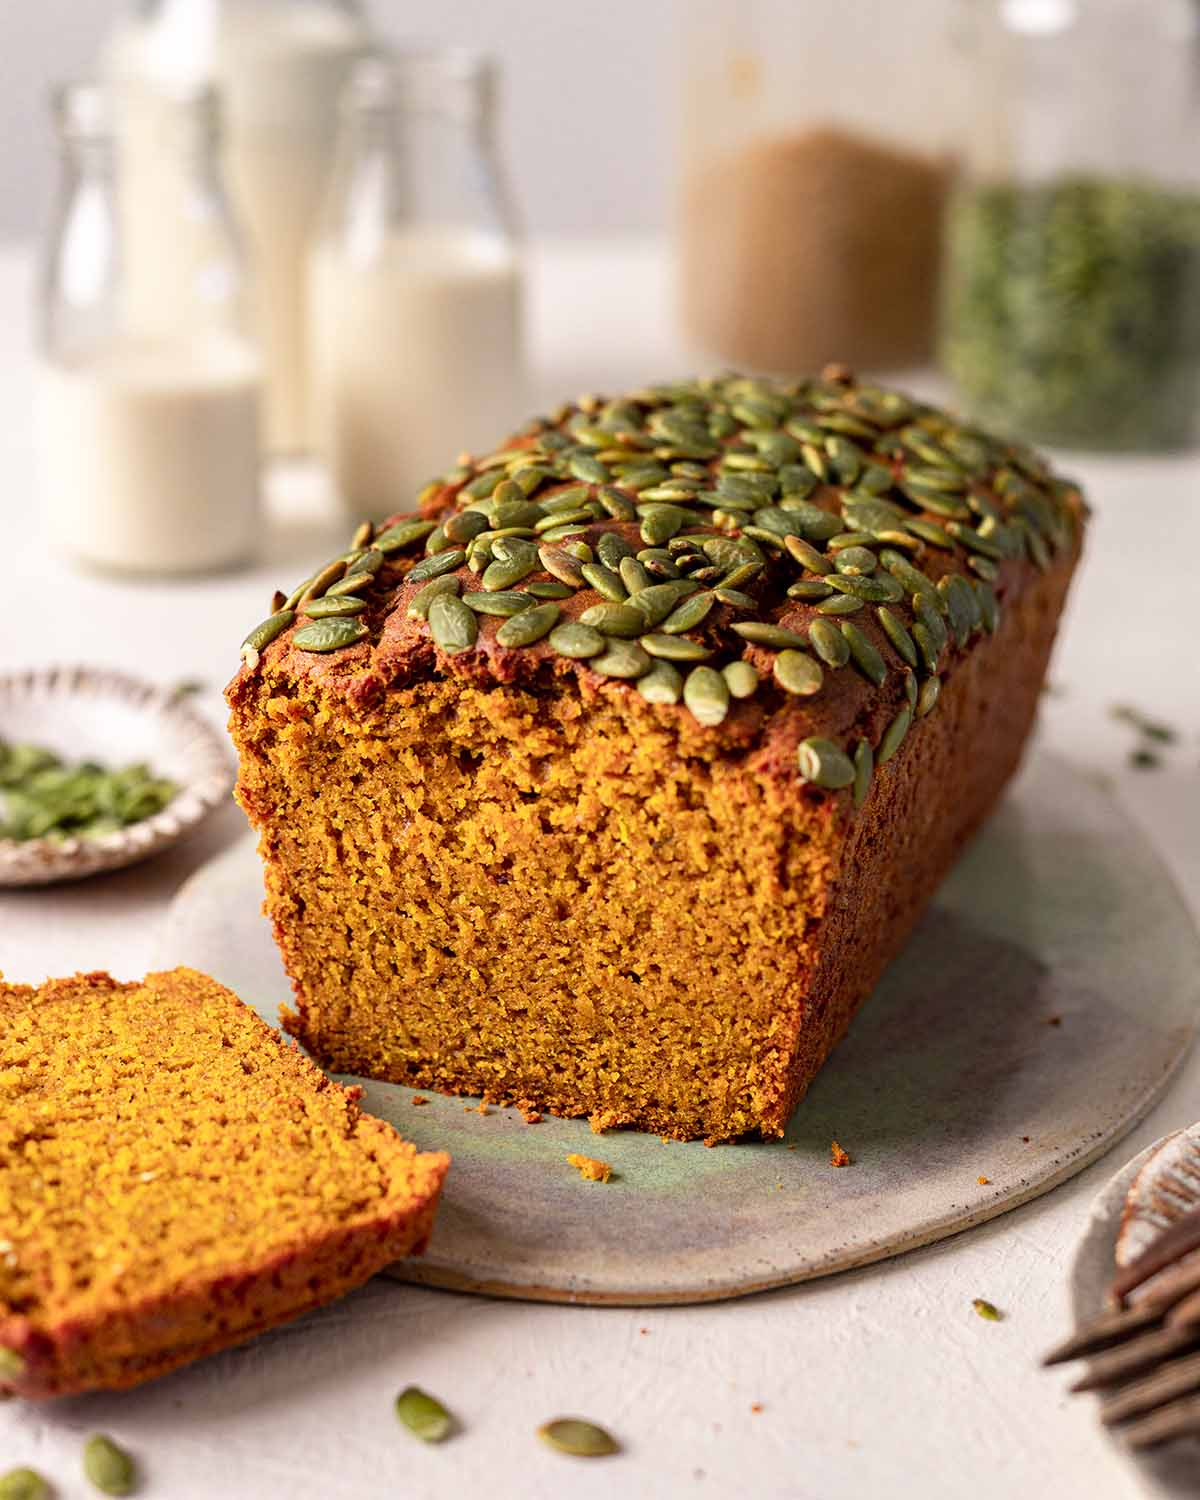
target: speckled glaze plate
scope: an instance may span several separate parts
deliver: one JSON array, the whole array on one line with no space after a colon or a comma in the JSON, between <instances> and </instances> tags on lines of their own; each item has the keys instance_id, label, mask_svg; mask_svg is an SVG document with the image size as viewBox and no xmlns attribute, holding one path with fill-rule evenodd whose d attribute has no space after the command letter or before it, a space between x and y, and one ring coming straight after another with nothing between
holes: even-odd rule
<instances>
[{"instance_id":1,"label":"speckled glaze plate","mask_svg":"<svg viewBox=\"0 0 1200 1500\"><path fill-rule=\"evenodd\" d=\"M1200 939L1158 859L1103 787L1061 760L1038 756L943 886L934 905L795 1114L785 1141L706 1148L632 1132L593 1136L584 1120L526 1123L515 1109L471 1110L471 1101L430 1095L422 1107L405 1087L365 1082L365 1105L423 1147L447 1148L455 1158L427 1256L394 1268L407 1281L521 1298L632 1305L713 1300L809 1279L883 1258L974 1226L1054 1187L1095 1159L1134 1124L1162 1092L1193 1038L1200 1001ZM194 875L177 898L162 940L161 964L195 964L232 987L273 1023L290 992L261 907L261 873L249 839ZM607 1185L583 1181L564 1159L573 1151L603 1158L615 1171ZM829 1161L833 1138L851 1154L852 1165L836 1170Z\"/></svg>"},{"instance_id":2,"label":"speckled glaze plate","mask_svg":"<svg viewBox=\"0 0 1200 1500\"><path fill-rule=\"evenodd\" d=\"M1132 1234L1127 1208L1131 1190L1140 1178L1139 1186L1152 1190L1161 1165L1168 1166L1167 1155L1180 1147L1195 1161L1200 1139L1200 1124L1161 1138L1124 1165L1098 1194L1073 1262L1070 1281L1072 1312L1077 1325L1103 1311L1106 1293L1119 1260L1126 1262L1143 1242L1141 1233ZM1134 1467L1147 1492L1178 1498L1195 1497L1200 1466L1200 1439L1184 1439L1150 1450L1134 1452L1122 1440L1117 1428L1102 1429L1125 1460ZM1195 1204L1179 1202L1172 1217ZM1118 1249L1123 1230L1126 1238L1124 1254ZM1142 1215L1149 1230L1148 1215Z\"/></svg>"},{"instance_id":3,"label":"speckled glaze plate","mask_svg":"<svg viewBox=\"0 0 1200 1500\"><path fill-rule=\"evenodd\" d=\"M173 844L229 797L234 781L232 759L225 739L170 688L144 682L120 672L80 665L69 665L0 675L0 738L39 744L72 761L92 759L113 766L141 761L178 784L180 790L159 813L117 831L88 838L0 840L0 887L31 886L76 879L133 864Z\"/></svg>"}]
</instances>

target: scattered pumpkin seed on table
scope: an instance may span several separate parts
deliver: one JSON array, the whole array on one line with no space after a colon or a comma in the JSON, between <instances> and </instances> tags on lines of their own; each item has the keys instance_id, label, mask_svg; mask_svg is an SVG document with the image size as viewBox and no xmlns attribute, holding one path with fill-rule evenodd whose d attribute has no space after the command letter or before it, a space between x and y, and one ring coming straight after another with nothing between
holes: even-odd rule
<instances>
[{"instance_id":1,"label":"scattered pumpkin seed on table","mask_svg":"<svg viewBox=\"0 0 1200 1500\"><path fill-rule=\"evenodd\" d=\"M136 1474L134 1462L130 1455L106 1435L96 1434L86 1442L83 1452L83 1468L85 1476L98 1491L108 1496L125 1496L134 1493L136 1486Z\"/></svg>"},{"instance_id":2,"label":"scattered pumpkin seed on table","mask_svg":"<svg viewBox=\"0 0 1200 1500\"><path fill-rule=\"evenodd\" d=\"M436 1443L444 1441L452 1432L455 1421L442 1403L419 1387L411 1385L400 1392L394 1402L395 1414L404 1427L423 1442Z\"/></svg>"},{"instance_id":3,"label":"scattered pumpkin seed on table","mask_svg":"<svg viewBox=\"0 0 1200 1500\"><path fill-rule=\"evenodd\" d=\"M28 1467L22 1467L11 1470L0 1476L0 1500L51 1500L52 1491L47 1481L36 1471Z\"/></svg>"},{"instance_id":4,"label":"scattered pumpkin seed on table","mask_svg":"<svg viewBox=\"0 0 1200 1500\"><path fill-rule=\"evenodd\" d=\"M603 1428L589 1421L577 1418L561 1418L546 1423L538 1429L538 1436L545 1443L557 1451L575 1457L599 1457L613 1455L619 1451L619 1446L614 1438Z\"/></svg>"}]
</instances>

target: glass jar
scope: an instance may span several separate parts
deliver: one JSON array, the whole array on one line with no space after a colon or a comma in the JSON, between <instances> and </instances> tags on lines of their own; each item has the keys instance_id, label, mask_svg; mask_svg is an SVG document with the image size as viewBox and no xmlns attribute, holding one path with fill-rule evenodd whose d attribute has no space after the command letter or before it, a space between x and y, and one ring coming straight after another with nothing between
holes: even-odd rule
<instances>
[{"instance_id":1,"label":"glass jar","mask_svg":"<svg viewBox=\"0 0 1200 1500\"><path fill-rule=\"evenodd\" d=\"M259 536L258 419L261 377L258 353L247 331L243 269L218 167L216 103L211 91L160 103L153 178L144 182L149 195L132 200L119 190L124 152L111 94L99 85L66 86L55 98L62 152L61 189L43 261L39 351L35 396L42 499L52 543L72 557L105 569L166 574L215 569L249 559Z\"/></svg>"},{"instance_id":2,"label":"glass jar","mask_svg":"<svg viewBox=\"0 0 1200 1500\"><path fill-rule=\"evenodd\" d=\"M526 410L521 327L522 271L513 215L497 160L494 135L496 77L493 65L481 56L456 50L401 53L361 65L345 97L340 150L326 213L310 266L313 427L344 507L353 514L379 517L408 506L429 478L448 469L463 448L486 451L514 428Z\"/></svg>"},{"instance_id":3,"label":"glass jar","mask_svg":"<svg viewBox=\"0 0 1200 1500\"><path fill-rule=\"evenodd\" d=\"M681 312L686 335L703 350L744 368L780 374L806 373L834 360L876 370L919 364L933 351L941 212L963 110L959 69L953 54L950 0L856 0L852 4L820 5L787 0L681 0L679 33L684 67L678 221Z\"/></svg>"},{"instance_id":4,"label":"glass jar","mask_svg":"<svg viewBox=\"0 0 1200 1500\"><path fill-rule=\"evenodd\" d=\"M1193 0L980 0L970 8L966 70L977 105L962 174L948 212L941 355L972 415L1030 441L1085 448L1164 449L1190 444L1200 432L1200 13Z\"/></svg>"},{"instance_id":5,"label":"glass jar","mask_svg":"<svg viewBox=\"0 0 1200 1500\"><path fill-rule=\"evenodd\" d=\"M224 158L239 222L244 225L255 270L256 311L268 376L265 421L266 442L273 453L298 453L308 450L306 372L305 263L332 167L339 97L353 66L371 50L371 37L358 0L142 0L113 33L106 53L107 75L121 86L124 104L136 117L148 94L207 85L218 87L226 122Z\"/></svg>"}]
</instances>

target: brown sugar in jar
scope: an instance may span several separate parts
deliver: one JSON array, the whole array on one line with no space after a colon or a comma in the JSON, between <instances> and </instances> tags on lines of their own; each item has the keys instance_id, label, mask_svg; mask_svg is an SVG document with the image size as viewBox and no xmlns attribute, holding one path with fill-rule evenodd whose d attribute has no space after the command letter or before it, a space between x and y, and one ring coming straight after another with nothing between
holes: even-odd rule
<instances>
[{"instance_id":1,"label":"brown sugar in jar","mask_svg":"<svg viewBox=\"0 0 1200 1500\"><path fill-rule=\"evenodd\" d=\"M833 126L817 126L793 132L759 136L692 168L682 186L680 271L681 309L686 334L706 351L734 363L781 374L836 359L877 370L918 364L930 355L933 342L942 209L949 178L950 159L888 144L886 139Z\"/></svg>"}]
</instances>

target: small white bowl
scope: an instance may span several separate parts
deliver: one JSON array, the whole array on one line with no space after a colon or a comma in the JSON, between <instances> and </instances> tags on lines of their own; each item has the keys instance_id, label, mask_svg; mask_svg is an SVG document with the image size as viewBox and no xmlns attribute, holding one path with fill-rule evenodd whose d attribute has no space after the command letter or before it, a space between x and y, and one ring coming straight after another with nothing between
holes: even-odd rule
<instances>
[{"instance_id":1,"label":"small white bowl","mask_svg":"<svg viewBox=\"0 0 1200 1500\"><path fill-rule=\"evenodd\" d=\"M116 671L80 666L63 666L0 675L0 739L44 745L68 762L94 760L113 767L144 760L155 774L176 781L180 789L162 811L117 831L86 838L11 840L0 838L0 886L30 886L77 878L133 864L171 845L229 797L235 779L231 758L223 738L170 687L154 686Z\"/></svg>"}]
</instances>

